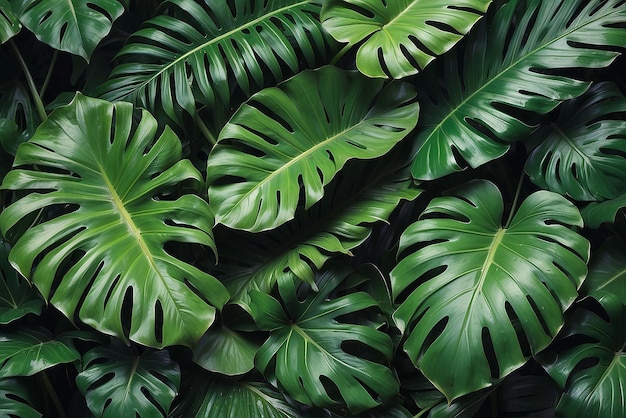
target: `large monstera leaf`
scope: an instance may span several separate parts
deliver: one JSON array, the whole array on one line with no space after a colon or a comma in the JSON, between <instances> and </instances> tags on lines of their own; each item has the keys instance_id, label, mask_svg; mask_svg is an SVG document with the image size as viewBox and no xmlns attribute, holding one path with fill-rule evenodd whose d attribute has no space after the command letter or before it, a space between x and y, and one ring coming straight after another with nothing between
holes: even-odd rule
<instances>
[{"instance_id":1,"label":"large monstera leaf","mask_svg":"<svg viewBox=\"0 0 626 418\"><path fill-rule=\"evenodd\" d=\"M180 385L180 372L178 364L171 360L166 350L146 350L139 356L130 348L120 343L114 343L110 346L94 348L83 356L83 369L76 379L77 387L85 397L88 406L95 417L114 418L125 416L148 418L163 416L162 411L168 412Z\"/></svg>"},{"instance_id":2,"label":"large monstera leaf","mask_svg":"<svg viewBox=\"0 0 626 418\"><path fill-rule=\"evenodd\" d=\"M616 115L626 112L626 99L615 84L607 82L594 85L582 96L562 105L557 120L543 127L533 135L533 139L541 142L530 154L526 170L533 182L543 188L570 196L577 200L603 200L618 197L626 188L626 122Z\"/></svg>"},{"instance_id":3,"label":"large monstera leaf","mask_svg":"<svg viewBox=\"0 0 626 418\"><path fill-rule=\"evenodd\" d=\"M350 159L372 159L385 154L416 125L419 107L415 100L415 92L405 83L393 83L384 88L382 80L367 79L358 73L327 66L317 70L305 71L277 87L266 89L256 94L238 110L221 132L219 142L209 155L208 166L209 201L216 214L216 221L230 227L255 232L274 228L293 218L299 205L309 208L324 196L324 188Z\"/></svg>"},{"instance_id":4,"label":"large monstera leaf","mask_svg":"<svg viewBox=\"0 0 626 418\"><path fill-rule=\"evenodd\" d=\"M169 242L214 246L211 229L213 218L206 202L196 195L186 194L174 200L176 188L186 181L201 182L200 175L188 160L181 160L181 143L169 128L157 137L157 122L144 110L137 125L133 120L133 106L128 103L110 103L77 95L71 103L54 111L38 129L32 139L18 148L13 170L4 178L3 189L32 191L0 213L0 226L4 235L23 218L33 212L44 210L44 222L29 228L16 242L10 254L10 261L21 274L33 282L45 298L72 320L77 313L81 320L103 332L158 347L176 344L192 345L206 330L214 319L215 306L220 307L228 298L228 292L215 278L168 254L164 247Z\"/></svg>"},{"instance_id":5,"label":"large monstera leaf","mask_svg":"<svg viewBox=\"0 0 626 418\"><path fill-rule=\"evenodd\" d=\"M304 293L305 285L296 286L293 281L280 282L278 286L282 302L267 294L256 291L251 292L252 315L260 329L271 331L270 336L260 349L256 357L257 368L265 374L269 381L276 381L293 398L305 404L323 407L341 407L344 403L351 412L355 413L375 407L397 394L398 384L393 372L383 363L392 359L392 342L389 336L373 327L360 324L365 310L378 307L376 301L365 292L350 292L342 297L333 294L350 274L350 268L337 264L320 275L318 282L319 292ZM368 358L362 357L364 351L368 352ZM346 322L349 317L356 323ZM333 385L337 390L330 389Z\"/></svg>"},{"instance_id":6,"label":"large monstera leaf","mask_svg":"<svg viewBox=\"0 0 626 418\"><path fill-rule=\"evenodd\" d=\"M439 66L431 66L424 72L419 84L426 87L420 100L423 110L416 136L417 151L412 170L416 179L434 179L462 169L467 165L476 167L501 156L507 152L511 142L525 137L536 127L528 122L528 115L548 113L564 101L578 96L585 92L590 84L573 77L571 68L600 68L608 66L619 54L611 49L622 47L626 41L626 10L620 0L557 0L553 1L531 0L512 0L501 7L489 22L482 20L467 38L465 49L457 49L446 55Z\"/></svg>"},{"instance_id":7,"label":"large monstera leaf","mask_svg":"<svg viewBox=\"0 0 626 418\"><path fill-rule=\"evenodd\" d=\"M161 14L145 23L139 31L132 35L127 44L117 56L121 62L113 71L109 81L101 87L103 97L110 100L130 100L153 111L162 109L173 121L181 123L184 113L195 116L198 108L209 107L216 124L222 126L231 106L237 107L238 103L230 104L235 91L242 92L245 98L267 85L273 85L296 73L305 66L312 66L333 50L330 37L324 32L318 19L321 4L320 0L232 0L227 2L207 0L168 0L160 5Z\"/></svg>"},{"instance_id":8,"label":"large monstera leaf","mask_svg":"<svg viewBox=\"0 0 626 418\"><path fill-rule=\"evenodd\" d=\"M569 227L583 225L578 210L561 195L546 191L535 192L523 202L508 226L502 227L503 200L495 184L485 181L474 181L451 191L449 195L432 200L417 222L411 225L402 235L399 252L403 257L391 273L392 291L400 305L394 314L395 322L407 338L403 347L413 362L450 400L489 386L525 363L528 357L546 347L563 325L563 313L577 297L577 289L586 275L589 246L588 241Z\"/></svg>"},{"instance_id":9,"label":"large monstera leaf","mask_svg":"<svg viewBox=\"0 0 626 418\"><path fill-rule=\"evenodd\" d=\"M93 2L80 0L11 0L13 10L24 26L33 32L38 39L56 49L69 52L88 60L98 44L109 32L114 21L124 13L124 6L128 0L98 0Z\"/></svg>"},{"instance_id":10,"label":"large monstera leaf","mask_svg":"<svg viewBox=\"0 0 626 418\"><path fill-rule=\"evenodd\" d=\"M321 15L324 27L333 37L339 41L354 45L364 41L359 47L356 57L356 63L359 71L370 77L387 77L400 78L418 73L422 69L438 56L450 50L473 26L487 9L492 0L459 0L451 2L436 0L331 0L325 2Z\"/></svg>"}]
</instances>

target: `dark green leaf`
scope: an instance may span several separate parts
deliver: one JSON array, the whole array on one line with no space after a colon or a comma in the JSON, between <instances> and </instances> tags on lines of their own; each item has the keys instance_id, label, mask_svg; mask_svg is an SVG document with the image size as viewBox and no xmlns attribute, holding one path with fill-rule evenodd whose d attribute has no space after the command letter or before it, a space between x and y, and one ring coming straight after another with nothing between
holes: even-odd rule
<instances>
[{"instance_id":1,"label":"dark green leaf","mask_svg":"<svg viewBox=\"0 0 626 418\"><path fill-rule=\"evenodd\" d=\"M10 5L9 0L0 0L0 45L6 42L20 31L21 27L19 20L14 14L12 10Z\"/></svg>"},{"instance_id":2,"label":"dark green leaf","mask_svg":"<svg viewBox=\"0 0 626 418\"><path fill-rule=\"evenodd\" d=\"M0 144L5 151L14 156L19 144L29 139L33 134L40 121L28 92L24 85L17 81L11 81L0 85L0 134Z\"/></svg>"},{"instance_id":3,"label":"dark green leaf","mask_svg":"<svg viewBox=\"0 0 626 418\"><path fill-rule=\"evenodd\" d=\"M626 243L619 238L613 237L607 240L598 250L594 251L591 260L588 277L586 278L582 288L582 293L587 296L591 296L600 299L605 295L614 295L620 299L625 306L626 304Z\"/></svg>"},{"instance_id":4,"label":"dark green leaf","mask_svg":"<svg viewBox=\"0 0 626 418\"><path fill-rule=\"evenodd\" d=\"M157 122L144 110L138 124L133 124L133 106L127 103L111 103L78 95L70 105L56 109L39 128L33 138L19 147L14 168L5 178L1 188L33 191L4 210L0 215L0 225L4 234L25 216L43 208L48 220L32 227L18 239L11 252L10 260L20 273L36 285L44 297L71 319L76 312L82 320L102 332L157 347L178 344L193 345L209 327L215 315L215 306L221 307L228 298L228 292L214 277L166 253L165 243L173 242L214 246L211 229L213 218L206 202L196 195L186 194L173 201L171 193L185 181L201 181L199 173L187 160L181 160L181 143L169 128L157 137ZM36 170L27 167L36 164Z\"/></svg>"},{"instance_id":5,"label":"dark green leaf","mask_svg":"<svg viewBox=\"0 0 626 418\"><path fill-rule=\"evenodd\" d=\"M581 211L586 227L593 228L599 228L604 223L614 223L619 213L624 213L623 210L626 206L626 193L624 193L614 199L603 202L593 202L589 204L584 208Z\"/></svg>"},{"instance_id":6,"label":"dark green leaf","mask_svg":"<svg viewBox=\"0 0 626 418\"><path fill-rule=\"evenodd\" d=\"M449 196L433 199L418 221L410 226L402 235L399 252L404 256L390 274L394 297L402 302L394 315L395 322L406 335L405 350L416 366L451 400L489 386L525 363L529 356L545 348L563 325L563 313L577 297L577 290L587 273L586 262L589 255L589 242L569 227L582 226L582 221L577 208L560 195L546 191L539 191L530 196L522 203L509 226L502 227L503 205L501 194L495 185L486 181L473 181L450 192ZM528 344L530 352L522 349Z\"/></svg>"},{"instance_id":7,"label":"dark green leaf","mask_svg":"<svg viewBox=\"0 0 626 418\"><path fill-rule=\"evenodd\" d=\"M213 372L231 376L240 375L248 372L254 368L254 358L260 345L248 339L245 335L229 329L225 327L214 329L210 329L198 342L193 349L193 360L207 370Z\"/></svg>"},{"instance_id":8,"label":"dark green leaf","mask_svg":"<svg viewBox=\"0 0 626 418\"><path fill-rule=\"evenodd\" d=\"M0 378L0 416L5 417L34 418L39 418L43 415L37 411L32 405L31 398L29 392L23 383L19 380L12 378Z\"/></svg>"}]
</instances>

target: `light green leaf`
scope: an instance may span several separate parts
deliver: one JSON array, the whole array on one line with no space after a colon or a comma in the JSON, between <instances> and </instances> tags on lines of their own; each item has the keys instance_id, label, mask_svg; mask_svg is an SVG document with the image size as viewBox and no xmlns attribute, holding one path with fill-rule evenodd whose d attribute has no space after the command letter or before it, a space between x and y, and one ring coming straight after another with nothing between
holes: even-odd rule
<instances>
[{"instance_id":1,"label":"light green leaf","mask_svg":"<svg viewBox=\"0 0 626 418\"><path fill-rule=\"evenodd\" d=\"M581 210L581 214L583 217L586 227L597 229L604 223L615 223L620 213L623 218L624 214L624 209L626 206L626 193L624 193L614 199L602 202L593 202L589 204Z\"/></svg>"},{"instance_id":2,"label":"light green leaf","mask_svg":"<svg viewBox=\"0 0 626 418\"><path fill-rule=\"evenodd\" d=\"M157 121L144 110L137 125L133 120L133 106L127 103L112 104L101 100L88 98L79 94L69 105L56 109L40 127L30 141L21 145L16 156L15 167L4 179L2 189L32 191L0 213L0 226L4 234L30 213L43 209L45 221L32 227L20 237L11 251L10 260L19 272L35 284L44 297L71 319L77 313L81 320L102 332L157 347L179 344L193 345L213 322L215 307L221 307L229 297L225 288L212 276L170 255L163 247L169 242L200 244L214 248L212 233L213 217L205 201L195 195L185 194L180 197L173 192L185 182L201 182L200 175L188 160L181 160L181 143L168 127L157 137Z\"/></svg>"},{"instance_id":3,"label":"light green leaf","mask_svg":"<svg viewBox=\"0 0 626 418\"><path fill-rule=\"evenodd\" d=\"M238 110L221 132L219 143L213 148L208 161L209 200L216 214L216 221L233 228L256 232L274 228L293 218L297 207L302 204L307 210L324 196L324 188L350 159L372 159L385 154L411 130L417 122L419 107L414 100L415 92L405 83L393 83L384 88L382 80L370 80L357 73L327 66L317 70L306 71L275 88L268 88L256 94Z\"/></svg>"},{"instance_id":4,"label":"light green leaf","mask_svg":"<svg viewBox=\"0 0 626 418\"><path fill-rule=\"evenodd\" d=\"M260 345L249 339L245 335L224 327L215 329L211 329L206 333L202 337L193 348L193 361L209 371L229 376L234 376L243 374L248 372L254 368L254 358Z\"/></svg>"},{"instance_id":5,"label":"light green leaf","mask_svg":"<svg viewBox=\"0 0 626 418\"><path fill-rule=\"evenodd\" d=\"M60 0L56 1L44 0L11 0L14 13L18 16L23 25L33 32L41 41L56 49L69 52L82 57L88 61L92 53L98 44L109 32L114 21L124 13L124 5L118 0L99 0L91 2L80 0Z\"/></svg>"},{"instance_id":6,"label":"light green leaf","mask_svg":"<svg viewBox=\"0 0 626 418\"><path fill-rule=\"evenodd\" d=\"M243 94L243 100L262 88L277 83L305 68L319 65L324 57L332 53L331 39L322 29L318 17L321 6L319 0L265 0L261 1L235 0L228 3L211 1L173 0L161 2L160 14L144 24L142 28L131 36L128 43L117 56L121 62L113 71L109 80L100 89L103 98L110 100L129 100L152 111L162 110L172 120L181 125L185 113L194 116L199 108L208 107L214 123L220 127L230 114L230 107L237 107L241 99L233 99Z\"/></svg>"},{"instance_id":7,"label":"light green leaf","mask_svg":"<svg viewBox=\"0 0 626 418\"><path fill-rule=\"evenodd\" d=\"M400 78L415 74L427 66L432 60L450 50L472 27L487 9L492 0L459 0L448 2L437 0L330 0L324 2L321 17L324 28L338 41L354 45L364 41L359 47L356 57L357 69L368 77L387 77Z\"/></svg>"},{"instance_id":8,"label":"light green leaf","mask_svg":"<svg viewBox=\"0 0 626 418\"><path fill-rule=\"evenodd\" d=\"M421 219L407 228L401 238L399 252L403 257L391 273L392 288L395 300L401 303L393 316L396 324L407 337L403 347L415 365L451 400L491 385L524 364L530 356L545 348L563 325L563 313L577 297L577 290L587 273L586 263L589 256L589 242L569 227L583 225L580 215L575 206L559 195L548 191L539 191L528 197L518 209L509 226L502 227L503 203L501 195L495 184L485 181L473 181L452 191L450 195L433 199L422 214ZM493 353L493 360L489 361L487 353Z\"/></svg>"},{"instance_id":9,"label":"light green leaf","mask_svg":"<svg viewBox=\"0 0 626 418\"><path fill-rule=\"evenodd\" d=\"M321 407L340 407L344 403L352 413L358 413L384 403L397 394L399 386L394 374L385 364L393 355L391 337L376 329L359 323L359 316L363 317L365 309L377 308L376 301L364 292L349 292L341 297L333 294L350 273L349 269L340 265L335 265L321 274L318 280L319 292L305 292L304 284L297 286L292 282L279 282L282 304L271 296L257 291L251 291L251 311L256 323L261 329L271 331L270 336L257 353L256 366L272 382L276 381L290 396L300 402ZM364 351L369 354L363 358ZM332 382L331 386L323 382Z\"/></svg>"},{"instance_id":10,"label":"light green leaf","mask_svg":"<svg viewBox=\"0 0 626 418\"><path fill-rule=\"evenodd\" d=\"M19 20L15 15L12 10L9 0L0 0L0 44L4 44L6 42L20 31L22 25Z\"/></svg>"},{"instance_id":11,"label":"light green leaf","mask_svg":"<svg viewBox=\"0 0 626 418\"><path fill-rule=\"evenodd\" d=\"M580 200L603 200L618 197L626 188L626 122L619 115L626 111L626 99L615 84L608 82L594 84L584 95L563 104L559 110L559 116L556 121L546 125L533 135L533 141L541 142L530 154L526 167L526 171L533 182L540 187Z\"/></svg>"},{"instance_id":12,"label":"light green leaf","mask_svg":"<svg viewBox=\"0 0 626 418\"><path fill-rule=\"evenodd\" d=\"M168 412L180 385L180 370L178 364L171 360L167 351L163 350L159 351L148 349L138 356L131 348L119 343L113 343L113 345L96 347L83 356L83 371L75 378L78 388L85 398L90 411L97 417L116 418L127 416L150 418L165 416L161 411Z\"/></svg>"},{"instance_id":13,"label":"light green leaf","mask_svg":"<svg viewBox=\"0 0 626 418\"><path fill-rule=\"evenodd\" d=\"M19 380L12 378L2 378L0 381L0 416L7 417L16 416L22 418L41 418L42 414L40 413L33 407L30 394L24 384Z\"/></svg>"},{"instance_id":14,"label":"light green leaf","mask_svg":"<svg viewBox=\"0 0 626 418\"><path fill-rule=\"evenodd\" d=\"M527 137L537 126L528 123L528 115L548 113L564 101L578 96L585 92L590 84L573 76L572 68L590 69L607 67L619 54L615 49L623 47L626 36L626 10L619 0L553 0L512 0L503 5L491 19L481 21L466 39L465 48L459 48L444 56L439 65L430 66L416 81L420 87L420 100L423 110L416 136L416 156L411 170L416 179L434 179L462 169L468 165L474 168L505 154L512 142Z\"/></svg>"},{"instance_id":15,"label":"light green leaf","mask_svg":"<svg viewBox=\"0 0 626 418\"><path fill-rule=\"evenodd\" d=\"M59 364L74 362L80 359L80 355L77 350L62 339L55 339L46 329L34 328L24 328L14 332L3 332L0 336L0 378L19 376L30 376Z\"/></svg>"}]
</instances>

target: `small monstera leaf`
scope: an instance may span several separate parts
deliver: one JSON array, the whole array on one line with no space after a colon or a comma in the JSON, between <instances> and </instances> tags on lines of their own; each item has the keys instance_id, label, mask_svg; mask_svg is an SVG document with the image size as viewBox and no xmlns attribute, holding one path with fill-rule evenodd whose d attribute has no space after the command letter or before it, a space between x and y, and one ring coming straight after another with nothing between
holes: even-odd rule
<instances>
[{"instance_id":1,"label":"small monstera leaf","mask_svg":"<svg viewBox=\"0 0 626 418\"><path fill-rule=\"evenodd\" d=\"M442 197L433 199L417 222L408 227L401 237L399 252L403 257L391 273L392 290L396 301L402 302L394 314L395 323L406 336L404 349L417 367L451 400L489 386L525 363L529 356L545 348L563 325L563 313L577 297L577 290L587 273L586 263L589 253L589 242L569 227L582 225L581 217L575 206L559 195L548 191L535 192L523 202L508 226L502 227L503 203L501 195L495 184L485 181L472 181Z\"/></svg>"},{"instance_id":2,"label":"small monstera leaf","mask_svg":"<svg viewBox=\"0 0 626 418\"><path fill-rule=\"evenodd\" d=\"M624 208L626 208L626 192L613 199L602 202L593 202L589 204L581 210L581 214L584 220L585 226L592 228L598 228L605 223L614 223L619 217L624 218Z\"/></svg>"},{"instance_id":3,"label":"small monstera leaf","mask_svg":"<svg viewBox=\"0 0 626 418\"><path fill-rule=\"evenodd\" d=\"M570 418L597 418L626 416L626 407L624 387L626 387L626 333L623 325L626 320L626 305L618 298L608 294L599 299L606 312L598 313L591 309L581 308L575 311L568 320L568 324L556 342L553 349L542 354L539 359L544 362L545 369L564 391L556 407L556 415Z\"/></svg>"},{"instance_id":4,"label":"small monstera leaf","mask_svg":"<svg viewBox=\"0 0 626 418\"><path fill-rule=\"evenodd\" d=\"M368 0L332 0L324 2L321 17L323 26L336 40L354 45L364 41L359 47L356 57L357 69L368 77L387 77L400 78L416 74L438 56L450 50L473 26L487 9L492 0L460 0L449 2L434 0Z\"/></svg>"},{"instance_id":5,"label":"small monstera leaf","mask_svg":"<svg viewBox=\"0 0 626 418\"><path fill-rule=\"evenodd\" d=\"M616 297L626 306L626 244L622 239L615 237L611 237L597 250L593 252L593 255L589 267L589 273L585 281L581 290L582 294L599 299L607 295L612 295Z\"/></svg>"},{"instance_id":6,"label":"small monstera leaf","mask_svg":"<svg viewBox=\"0 0 626 418\"><path fill-rule=\"evenodd\" d=\"M121 62L113 71L108 82L101 86L102 97L111 100L129 100L152 111L161 110L172 120L181 125L185 113L194 117L200 107L208 107L216 125L222 126L232 107L237 107L240 102L230 103L242 94L244 99L267 85L274 85L304 68L319 65L317 61L333 52L332 40L323 30L318 18L321 7L321 0L304 0L295 2L291 0L234 0L229 2L206 0L169 0L161 3L158 16L146 22L140 30L133 34L117 56Z\"/></svg>"},{"instance_id":7,"label":"small monstera leaf","mask_svg":"<svg viewBox=\"0 0 626 418\"><path fill-rule=\"evenodd\" d=\"M148 349L138 356L131 348L119 343L95 348L83 355L83 370L76 378L77 387L84 396L91 412L97 417L114 418L125 416L148 418L164 416L163 411L168 412L180 386L180 370L178 364L171 360L168 351Z\"/></svg>"},{"instance_id":8,"label":"small monstera leaf","mask_svg":"<svg viewBox=\"0 0 626 418\"><path fill-rule=\"evenodd\" d=\"M556 121L546 125L533 135L533 139L541 142L531 153L526 166L526 171L533 182L543 188L580 200L603 200L618 197L626 188L626 122L616 115L626 112L626 99L614 83L604 82L592 86L583 96L563 104L559 110L559 116Z\"/></svg>"},{"instance_id":9,"label":"small monstera leaf","mask_svg":"<svg viewBox=\"0 0 626 418\"><path fill-rule=\"evenodd\" d=\"M211 229L213 218L206 202L196 195L186 194L174 200L172 193L186 181L201 181L200 175L188 160L181 160L181 143L169 128L157 137L157 121L144 110L137 125L133 121L133 106L128 103L113 104L78 94L70 104L55 110L39 128L31 140L21 145L16 156L14 168L5 178L2 188L33 191L0 213L0 226L4 235L25 216L41 209L45 211L44 222L32 227L17 240L10 254L10 261L20 273L35 284L44 297L71 319L77 312L81 320L102 332L157 347L178 344L193 345L208 328L215 315L215 306L220 307L228 298L228 292L215 278L170 255L164 247L167 242L214 245Z\"/></svg>"},{"instance_id":10,"label":"small monstera leaf","mask_svg":"<svg viewBox=\"0 0 626 418\"><path fill-rule=\"evenodd\" d=\"M42 0L11 0L14 13L18 16L23 25L34 33L38 39L56 49L68 52L82 57L88 61L92 53L98 44L109 32L114 21L123 14L125 1L115 0L99 0L95 1L71 0L58 1Z\"/></svg>"},{"instance_id":11,"label":"small monstera leaf","mask_svg":"<svg viewBox=\"0 0 626 418\"><path fill-rule=\"evenodd\" d=\"M17 273L8 262L8 256L10 248L8 244L0 239L0 324L7 324L30 313L39 314L43 307L44 301L36 295L29 283L19 277Z\"/></svg>"},{"instance_id":12,"label":"small monstera leaf","mask_svg":"<svg viewBox=\"0 0 626 418\"><path fill-rule=\"evenodd\" d=\"M318 280L319 292L306 294L306 284L297 285L292 281L280 282L278 286L283 304L270 295L256 291L251 292L251 311L255 321L261 329L270 331L270 336L257 353L256 361L257 367L271 382L276 381L291 396L301 403L323 407L341 407L344 403L351 412L355 413L372 408L387 401L399 391L398 383L393 373L384 363L392 358L392 341L388 335L372 327L360 324L365 310L378 307L375 299L363 292L352 292L342 296L333 294L350 274L350 270L342 265L335 265L321 274ZM345 322L351 317L355 323ZM367 352L367 357L360 357Z\"/></svg>"},{"instance_id":13,"label":"small monstera leaf","mask_svg":"<svg viewBox=\"0 0 626 418\"><path fill-rule=\"evenodd\" d=\"M60 337L55 339L47 330L36 328L25 328L12 332L3 332L0 336L0 378L19 376L30 376L57 365L76 361L80 359L80 354L67 339Z\"/></svg>"},{"instance_id":14,"label":"small monstera leaf","mask_svg":"<svg viewBox=\"0 0 626 418\"><path fill-rule=\"evenodd\" d=\"M345 71L335 67L327 66L317 70L309 70L301 73L278 87L266 89L256 94L238 110L221 132L219 142L209 155L208 166L209 201L216 214L216 221L230 227L255 232L272 229L293 218L297 207L301 205L308 209L324 196L324 188L350 159L372 159L385 154L416 125L419 106L414 100L416 92L405 83L393 83L384 88L382 80L367 79L358 73Z\"/></svg>"},{"instance_id":15,"label":"small monstera leaf","mask_svg":"<svg viewBox=\"0 0 626 418\"><path fill-rule=\"evenodd\" d=\"M10 6L9 0L0 0L0 44L3 44L19 32L22 26L18 19L12 11L11 4Z\"/></svg>"},{"instance_id":16,"label":"small monstera leaf","mask_svg":"<svg viewBox=\"0 0 626 418\"><path fill-rule=\"evenodd\" d=\"M553 110L563 101L579 96L587 90L589 83L574 77L571 68L589 69L606 67L620 54L614 50L623 47L626 36L626 10L620 0L512 0L503 5L490 20L482 20L468 37L466 47L454 50L442 57L441 66L433 65L420 75L420 100L423 110L416 136L416 156L411 169L415 178L424 180L435 179L462 169L468 165L474 168L503 155L508 151L511 142L525 138L537 127L529 121L529 115L545 114Z\"/></svg>"},{"instance_id":17,"label":"small monstera leaf","mask_svg":"<svg viewBox=\"0 0 626 418\"><path fill-rule=\"evenodd\" d=\"M193 348L193 360L205 369L209 371L229 376L234 376L243 374L248 372L254 368L254 359L260 344L247 338L244 334L225 327L221 327L216 329L211 329L206 333L202 337Z\"/></svg>"},{"instance_id":18,"label":"small monstera leaf","mask_svg":"<svg viewBox=\"0 0 626 418\"><path fill-rule=\"evenodd\" d=\"M41 418L42 414L37 411L32 405L31 397L27 388L21 381L13 378L2 378L0 381L0 416L5 417L36 418Z\"/></svg>"}]
</instances>

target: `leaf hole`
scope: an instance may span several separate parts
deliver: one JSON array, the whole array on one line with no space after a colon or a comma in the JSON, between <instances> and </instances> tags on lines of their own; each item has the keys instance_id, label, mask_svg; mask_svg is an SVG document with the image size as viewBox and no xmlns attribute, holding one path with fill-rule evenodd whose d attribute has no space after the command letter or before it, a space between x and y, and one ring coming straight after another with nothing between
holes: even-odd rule
<instances>
[{"instance_id":1,"label":"leaf hole","mask_svg":"<svg viewBox=\"0 0 626 418\"><path fill-rule=\"evenodd\" d=\"M109 286L103 302L103 307L107 305L111 297L121 278L121 274L118 274L113 280ZM104 265L104 262L102 262L95 273L94 272L94 277L96 277L97 276ZM78 305L81 306L84 301L84 300Z\"/></svg>"},{"instance_id":2,"label":"leaf hole","mask_svg":"<svg viewBox=\"0 0 626 418\"><path fill-rule=\"evenodd\" d=\"M598 365L600 361L596 356L585 358L579 361L569 374L565 384L565 391L568 392L576 379L579 378L581 373L586 374L585 371Z\"/></svg>"},{"instance_id":3,"label":"leaf hole","mask_svg":"<svg viewBox=\"0 0 626 418\"><path fill-rule=\"evenodd\" d=\"M387 77L392 78L384 57L384 54L382 48L378 48L377 57L383 72Z\"/></svg>"},{"instance_id":4,"label":"leaf hole","mask_svg":"<svg viewBox=\"0 0 626 418\"><path fill-rule=\"evenodd\" d=\"M255 108L268 117L272 119L281 125L284 129L290 133L294 133L294 129L289 123L273 110L268 107L264 104L256 100L252 100L247 103L251 106Z\"/></svg>"},{"instance_id":5,"label":"leaf hole","mask_svg":"<svg viewBox=\"0 0 626 418\"><path fill-rule=\"evenodd\" d=\"M106 373L93 382L88 388L89 391L93 388L97 388L102 386L106 384L115 378L115 373L111 372ZM96 363L95 361L90 363L90 366L95 365L102 364L106 363L106 359L102 358L98 358ZM107 407L111 402L110 397L105 404L104 409L105 411Z\"/></svg>"},{"instance_id":6,"label":"leaf hole","mask_svg":"<svg viewBox=\"0 0 626 418\"><path fill-rule=\"evenodd\" d=\"M462 34L455 28L448 24L444 22L432 21L433 20L428 20L424 22L430 26L440 30L441 31L446 32L457 35L462 36Z\"/></svg>"},{"instance_id":7,"label":"leaf hole","mask_svg":"<svg viewBox=\"0 0 626 418\"><path fill-rule=\"evenodd\" d=\"M519 345L521 350L524 357L530 357L532 353L529 343L522 325L520 320L509 301L505 301L505 310L510 322L514 328Z\"/></svg>"},{"instance_id":8,"label":"leaf hole","mask_svg":"<svg viewBox=\"0 0 626 418\"><path fill-rule=\"evenodd\" d=\"M551 337L553 336L553 332L551 331L549 326L545 319L544 315L542 314L542 310L537 304L535 300L529 295L527 295L526 298L539 322L546 336Z\"/></svg>"},{"instance_id":9,"label":"leaf hole","mask_svg":"<svg viewBox=\"0 0 626 418\"><path fill-rule=\"evenodd\" d=\"M341 7L352 11L368 19L373 19L376 15L371 11L365 8L359 6L351 2L344 2Z\"/></svg>"},{"instance_id":10,"label":"leaf hole","mask_svg":"<svg viewBox=\"0 0 626 418\"><path fill-rule=\"evenodd\" d=\"M160 414L160 416L164 417L168 415L168 412L163 409L162 405L159 402L158 403L154 397L146 387L141 387L140 391L143 395L155 408L159 410ZM137 411L135 415L139 418L141 418L141 417Z\"/></svg>"},{"instance_id":11,"label":"leaf hole","mask_svg":"<svg viewBox=\"0 0 626 418\"><path fill-rule=\"evenodd\" d=\"M606 155L613 156L617 156L626 159L626 151L618 149L612 148L606 148L602 147L598 150L602 153Z\"/></svg>"},{"instance_id":12,"label":"leaf hole","mask_svg":"<svg viewBox=\"0 0 626 418\"><path fill-rule=\"evenodd\" d=\"M195 285L186 278L183 281L186 287L193 293L208 305L212 306L208 299L207 299Z\"/></svg>"},{"instance_id":13,"label":"leaf hole","mask_svg":"<svg viewBox=\"0 0 626 418\"><path fill-rule=\"evenodd\" d=\"M405 46L406 45L400 44L400 48L401 52L406 60L410 63L410 65L417 69L419 71L423 70L417 61L411 54Z\"/></svg>"},{"instance_id":14,"label":"leaf hole","mask_svg":"<svg viewBox=\"0 0 626 418\"><path fill-rule=\"evenodd\" d=\"M450 5L446 8L453 10L463 11L463 12L475 14L482 17L483 13L482 12L473 8L469 7Z\"/></svg>"},{"instance_id":15,"label":"leaf hole","mask_svg":"<svg viewBox=\"0 0 626 418\"><path fill-rule=\"evenodd\" d=\"M155 301L154 312L155 316L154 323L154 332L156 341L161 344L163 340L163 310L162 305L160 300Z\"/></svg>"},{"instance_id":16,"label":"leaf hole","mask_svg":"<svg viewBox=\"0 0 626 418\"><path fill-rule=\"evenodd\" d=\"M409 35L408 38L409 41L414 44L414 46L426 54L435 57L438 55L431 50L420 40L415 36L413 35ZM416 68L420 69L419 64Z\"/></svg>"},{"instance_id":17,"label":"leaf hole","mask_svg":"<svg viewBox=\"0 0 626 418\"><path fill-rule=\"evenodd\" d=\"M507 144L506 141L498 137L496 133L489 128L483 121L467 117L465 117L464 120L469 126L482 135L488 138L492 141L498 144Z\"/></svg>"},{"instance_id":18,"label":"leaf hole","mask_svg":"<svg viewBox=\"0 0 626 418\"><path fill-rule=\"evenodd\" d=\"M98 4L90 2L86 2L86 7L106 17L109 21L113 21L114 17L105 9L99 6Z\"/></svg>"},{"instance_id":19,"label":"leaf hole","mask_svg":"<svg viewBox=\"0 0 626 418\"><path fill-rule=\"evenodd\" d=\"M483 350L486 359L489 366L492 379L496 379L500 377L500 370L492 339L488 327L483 327L481 335Z\"/></svg>"},{"instance_id":20,"label":"leaf hole","mask_svg":"<svg viewBox=\"0 0 626 418\"><path fill-rule=\"evenodd\" d=\"M122 303L120 314L120 321L123 332L125 336L129 336L131 328L132 328L133 288L129 286L126 290Z\"/></svg>"},{"instance_id":21,"label":"leaf hole","mask_svg":"<svg viewBox=\"0 0 626 418\"><path fill-rule=\"evenodd\" d=\"M445 329L449 321L449 317L447 316L438 321L429 332L424 340L421 351L418 357L418 362L424 354L441 335Z\"/></svg>"},{"instance_id":22,"label":"leaf hole","mask_svg":"<svg viewBox=\"0 0 626 418\"><path fill-rule=\"evenodd\" d=\"M350 355L370 362L382 364L386 360L379 351L364 343L360 341L350 340L344 340L341 344L341 350Z\"/></svg>"}]
</instances>

